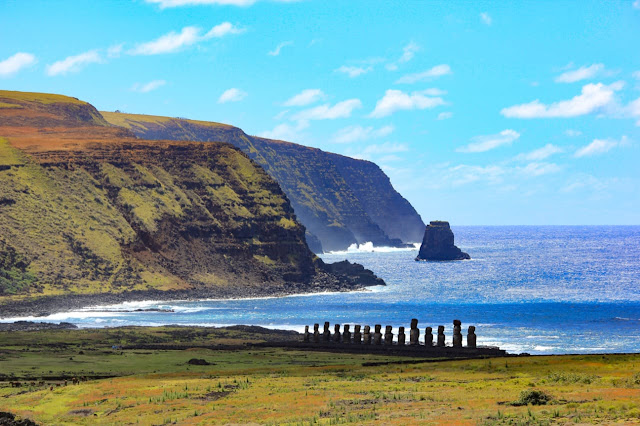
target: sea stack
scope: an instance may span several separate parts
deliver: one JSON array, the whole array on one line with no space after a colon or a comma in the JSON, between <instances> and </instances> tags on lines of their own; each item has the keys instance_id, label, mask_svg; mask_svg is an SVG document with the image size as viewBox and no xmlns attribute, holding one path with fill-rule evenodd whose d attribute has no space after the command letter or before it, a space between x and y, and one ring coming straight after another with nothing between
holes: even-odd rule
<instances>
[{"instance_id":1,"label":"sea stack","mask_svg":"<svg viewBox=\"0 0 640 426\"><path fill-rule=\"evenodd\" d=\"M424 260L425 261L438 261L459 260L470 259L469 254L462 252L459 248L454 245L454 235L447 221L432 221L426 227L422 243L416 261Z\"/></svg>"}]
</instances>

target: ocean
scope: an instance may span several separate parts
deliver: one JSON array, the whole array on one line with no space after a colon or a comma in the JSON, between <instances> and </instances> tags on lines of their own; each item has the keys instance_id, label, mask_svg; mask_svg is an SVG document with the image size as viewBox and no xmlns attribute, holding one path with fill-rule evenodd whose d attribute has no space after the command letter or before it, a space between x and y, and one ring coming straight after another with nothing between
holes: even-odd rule
<instances>
[{"instance_id":1,"label":"ocean","mask_svg":"<svg viewBox=\"0 0 640 426\"><path fill-rule=\"evenodd\" d=\"M369 244L321 256L327 263L345 259L363 264L384 279L388 285L360 292L301 295L279 298L159 302L149 301L91 308L39 318L19 318L51 322L68 321L83 327L178 324L191 325L223 325L246 324L303 331L304 326L329 321L333 324L392 325L396 334L398 325L408 328L411 318L418 318L422 336L425 326L446 325L447 343L451 342L452 320L462 320L464 335L468 325L475 325L479 345L498 346L512 353L548 354L640 352L640 226L466 226L453 228L457 245L473 257L468 261L442 262L416 262L417 249L376 248ZM126 312L140 308L171 309L175 312Z\"/></svg>"}]
</instances>

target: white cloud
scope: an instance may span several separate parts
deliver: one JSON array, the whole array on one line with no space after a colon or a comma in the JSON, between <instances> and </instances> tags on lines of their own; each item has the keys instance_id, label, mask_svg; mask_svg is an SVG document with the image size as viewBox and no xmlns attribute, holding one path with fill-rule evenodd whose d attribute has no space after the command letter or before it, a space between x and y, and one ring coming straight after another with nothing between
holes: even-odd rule
<instances>
[{"instance_id":1,"label":"white cloud","mask_svg":"<svg viewBox=\"0 0 640 426\"><path fill-rule=\"evenodd\" d=\"M242 100L247 97L247 93L239 89L235 88L230 88L221 94L218 100L218 103L237 102Z\"/></svg>"},{"instance_id":2,"label":"white cloud","mask_svg":"<svg viewBox=\"0 0 640 426\"><path fill-rule=\"evenodd\" d=\"M320 89L306 89L295 95L286 101L285 100L284 106L304 106L309 105L327 97Z\"/></svg>"},{"instance_id":3,"label":"white cloud","mask_svg":"<svg viewBox=\"0 0 640 426\"><path fill-rule=\"evenodd\" d=\"M394 127L390 125L376 129L373 127L351 126L344 128L335 133L332 140L336 143L349 143L366 140L385 137L392 133L394 131Z\"/></svg>"},{"instance_id":4,"label":"white cloud","mask_svg":"<svg viewBox=\"0 0 640 426\"><path fill-rule=\"evenodd\" d=\"M473 153L484 152L497 148L504 145L509 145L520 137L519 133L511 129L506 129L497 134L473 137L473 142L468 145L456 149L457 152Z\"/></svg>"},{"instance_id":5,"label":"white cloud","mask_svg":"<svg viewBox=\"0 0 640 426\"><path fill-rule=\"evenodd\" d=\"M538 161L543 160L555 154L563 152L563 149L557 146L550 144L545 145L545 146L527 153L520 154L515 158L518 160L534 161Z\"/></svg>"},{"instance_id":6,"label":"white cloud","mask_svg":"<svg viewBox=\"0 0 640 426\"><path fill-rule=\"evenodd\" d=\"M453 166L448 168L442 177L444 181L450 182L454 186L459 186L483 180L490 184L497 184L501 183L506 172L504 168L496 165L480 166L462 165Z\"/></svg>"},{"instance_id":7,"label":"white cloud","mask_svg":"<svg viewBox=\"0 0 640 426\"><path fill-rule=\"evenodd\" d=\"M279 124L272 130L264 131L258 135L265 138L280 140L291 141L300 141L303 137L300 132L308 127L308 122L304 121L300 121L295 126L285 123Z\"/></svg>"},{"instance_id":8,"label":"white cloud","mask_svg":"<svg viewBox=\"0 0 640 426\"><path fill-rule=\"evenodd\" d=\"M637 125L635 126L640 126L640 98L637 98L637 99L631 102L624 108L624 112L632 117L637 118L638 120L635 124Z\"/></svg>"},{"instance_id":9,"label":"white cloud","mask_svg":"<svg viewBox=\"0 0 640 426\"><path fill-rule=\"evenodd\" d=\"M268 54L268 55L272 56L276 56L280 55L282 49L287 46L292 45L293 45L293 42L291 41L286 41L277 45L275 49L273 51L269 51Z\"/></svg>"},{"instance_id":10,"label":"white cloud","mask_svg":"<svg viewBox=\"0 0 640 426\"><path fill-rule=\"evenodd\" d=\"M113 45L108 48L107 49L107 56L110 58L117 58L121 55L124 45L124 43L120 43L122 44Z\"/></svg>"},{"instance_id":11,"label":"white cloud","mask_svg":"<svg viewBox=\"0 0 640 426\"><path fill-rule=\"evenodd\" d=\"M363 105L359 99L349 99L338 103L333 106L326 104L302 111L296 114L292 119L299 121L315 120L334 119L350 117L353 110L359 108Z\"/></svg>"},{"instance_id":12,"label":"white cloud","mask_svg":"<svg viewBox=\"0 0 640 426\"><path fill-rule=\"evenodd\" d=\"M623 88L624 82L617 82L610 85L605 85L601 83L584 85L580 94L571 99L557 102L548 105L542 104L539 100L535 100L529 103L511 106L501 110L502 115L509 118L537 118L574 117L588 114L597 111L610 104L614 101L614 93Z\"/></svg>"},{"instance_id":13,"label":"white cloud","mask_svg":"<svg viewBox=\"0 0 640 426\"><path fill-rule=\"evenodd\" d=\"M85 66L92 63L101 63L104 61L96 49L77 55L68 57L63 60L59 61L47 66L47 73L49 76L53 76L61 74L66 74L72 72L78 72Z\"/></svg>"},{"instance_id":14,"label":"white cloud","mask_svg":"<svg viewBox=\"0 0 640 426\"><path fill-rule=\"evenodd\" d=\"M7 77L13 75L17 73L21 70L30 66L36 63L36 57L29 53L19 52L0 62L0 77Z\"/></svg>"},{"instance_id":15,"label":"white cloud","mask_svg":"<svg viewBox=\"0 0 640 426\"><path fill-rule=\"evenodd\" d=\"M375 144L367 146L363 151L363 154L367 155L376 154L391 154L395 153L406 152L410 150L407 144L393 143L387 142L382 144Z\"/></svg>"},{"instance_id":16,"label":"white cloud","mask_svg":"<svg viewBox=\"0 0 640 426\"><path fill-rule=\"evenodd\" d=\"M421 110L447 104L441 97L431 97L427 96L430 91L419 91L408 94L398 90L390 90L386 91L384 96L378 101L374 110L370 113L370 117L378 118L388 116L399 110L412 110L417 109Z\"/></svg>"},{"instance_id":17,"label":"white cloud","mask_svg":"<svg viewBox=\"0 0 640 426\"><path fill-rule=\"evenodd\" d=\"M554 163L544 163L532 162L524 167L519 169L523 174L531 176L540 176L548 174L556 173L561 171L561 167Z\"/></svg>"},{"instance_id":18,"label":"white cloud","mask_svg":"<svg viewBox=\"0 0 640 426\"><path fill-rule=\"evenodd\" d=\"M583 147L576 151L577 152L573 155L577 158L596 155L605 153L617 147L628 146L630 143L626 136L622 136L621 140L607 139L595 139L589 144Z\"/></svg>"},{"instance_id":19,"label":"white cloud","mask_svg":"<svg viewBox=\"0 0 640 426\"><path fill-rule=\"evenodd\" d=\"M395 82L397 84L411 84L422 81L429 80L442 76L447 75L452 73L450 66L446 64L442 64L435 66L428 70L419 73L409 74L402 77Z\"/></svg>"},{"instance_id":20,"label":"white cloud","mask_svg":"<svg viewBox=\"0 0 640 426\"><path fill-rule=\"evenodd\" d=\"M632 5L635 9L640 9L640 0L635 0Z\"/></svg>"},{"instance_id":21,"label":"white cloud","mask_svg":"<svg viewBox=\"0 0 640 426\"><path fill-rule=\"evenodd\" d=\"M442 112L438 114L437 119L438 120L442 120L449 119L453 117L453 113L451 112Z\"/></svg>"},{"instance_id":22,"label":"white cloud","mask_svg":"<svg viewBox=\"0 0 640 426\"><path fill-rule=\"evenodd\" d=\"M373 71L373 67L369 66L370 67L347 66L343 65L334 71L346 74L351 78L354 78L366 73Z\"/></svg>"},{"instance_id":23,"label":"white cloud","mask_svg":"<svg viewBox=\"0 0 640 426\"><path fill-rule=\"evenodd\" d=\"M214 38L219 38L231 34L240 34L246 30L235 26L228 22L224 22L211 28L207 33L203 34L200 28L192 26L184 27L179 34L173 31L149 42L139 44L128 52L130 55L151 55L171 53L178 51L183 48Z\"/></svg>"},{"instance_id":24,"label":"white cloud","mask_svg":"<svg viewBox=\"0 0 640 426\"><path fill-rule=\"evenodd\" d=\"M136 92L143 93L147 93L157 89L160 87L164 86L167 82L164 80L154 80L144 84L140 84L138 83L134 84L131 90Z\"/></svg>"},{"instance_id":25,"label":"white cloud","mask_svg":"<svg viewBox=\"0 0 640 426\"><path fill-rule=\"evenodd\" d=\"M583 134L582 133L582 132L577 130L569 129L568 129L563 132L566 136L571 137L577 137Z\"/></svg>"},{"instance_id":26,"label":"white cloud","mask_svg":"<svg viewBox=\"0 0 640 426\"><path fill-rule=\"evenodd\" d=\"M480 17L483 23L489 26L492 24L492 19L490 15L486 12L482 12L481 14L480 12Z\"/></svg>"},{"instance_id":27,"label":"white cloud","mask_svg":"<svg viewBox=\"0 0 640 426\"><path fill-rule=\"evenodd\" d=\"M555 82L560 83L571 83L587 79L592 79L604 70L604 65L600 63L598 64L594 64L588 67L583 66L575 70L565 72L561 74L555 78Z\"/></svg>"},{"instance_id":28,"label":"white cloud","mask_svg":"<svg viewBox=\"0 0 640 426\"><path fill-rule=\"evenodd\" d=\"M391 71L394 71L398 69L397 63L407 63L413 59L416 53L420 51L420 47L416 42L410 41L403 49L403 53L396 63L390 63L386 65L386 68Z\"/></svg>"}]
</instances>

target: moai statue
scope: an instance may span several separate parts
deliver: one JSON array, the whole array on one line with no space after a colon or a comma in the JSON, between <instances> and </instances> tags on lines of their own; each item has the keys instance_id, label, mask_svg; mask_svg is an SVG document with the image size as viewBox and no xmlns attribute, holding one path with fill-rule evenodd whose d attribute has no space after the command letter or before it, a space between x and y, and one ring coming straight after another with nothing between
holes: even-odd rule
<instances>
[{"instance_id":1,"label":"moai statue","mask_svg":"<svg viewBox=\"0 0 640 426\"><path fill-rule=\"evenodd\" d=\"M363 340L364 344L369 345L371 344L372 338L370 331L370 326L368 325L367 324L364 328Z\"/></svg>"},{"instance_id":2,"label":"moai statue","mask_svg":"<svg viewBox=\"0 0 640 426\"><path fill-rule=\"evenodd\" d=\"M461 321L457 320L454 320L453 323L454 327L453 328L453 346L456 347L462 347Z\"/></svg>"},{"instance_id":3,"label":"moai statue","mask_svg":"<svg viewBox=\"0 0 640 426\"><path fill-rule=\"evenodd\" d=\"M324 324L323 337L323 341L326 342L330 342L331 338L330 329L329 331L330 324L329 322L325 322Z\"/></svg>"},{"instance_id":4,"label":"moai statue","mask_svg":"<svg viewBox=\"0 0 640 426\"><path fill-rule=\"evenodd\" d=\"M426 327L425 332L425 347L432 347L433 345L433 338L432 327Z\"/></svg>"},{"instance_id":5,"label":"moai statue","mask_svg":"<svg viewBox=\"0 0 640 426\"><path fill-rule=\"evenodd\" d=\"M339 343L341 340L340 326L339 324L335 324L334 327L333 342Z\"/></svg>"},{"instance_id":6,"label":"moai statue","mask_svg":"<svg viewBox=\"0 0 640 426\"><path fill-rule=\"evenodd\" d=\"M307 325L305 326L304 337L304 342L307 343L311 340L310 339L309 326Z\"/></svg>"},{"instance_id":7,"label":"moai statue","mask_svg":"<svg viewBox=\"0 0 640 426\"><path fill-rule=\"evenodd\" d=\"M374 328L375 329L373 337L373 341L374 345L379 345L383 342L382 341L381 324L376 324Z\"/></svg>"},{"instance_id":8,"label":"moai statue","mask_svg":"<svg viewBox=\"0 0 640 426\"><path fill-rule=\"evenodd\" d=\"M356 344L360 344L362 341L361 326L359 325L355 325L354 328L353 342Z\"/></svg>"},{"instance_id":9,"label":"moai statue","mask_svg":"<svg viewBox=\"0 0 640 426\"><path fill-rule=\"evenodd\" d=\"M392 345L393 343L393 339L392 326L386 326L385 331L384 340L384 344L387 345Z\"/></svg>"},{"instance_id":10,"label":"moai statue","mask_svg":"<svg viewBox=\"0 0 640 426\"><path fill-rule=\"evenodd\" d=\"M319 343L320 341L319 324L317 323L314 324L313 341L315 343Z\"/></svg>"},{"instance_id":11,"label":"moai statue","mask_svg":"<svg viewBox=\"0 0 640 426\"><path fill-rule=\"evenodd\" d=\"M350 329L350 325L344 325L343 338L343 343L351 343L351 336Z\"/></svg>"},{"instance_id":12,"label":"moai statue","mask_svg":"<svg viewBox=\"0 0 640 426\"><path fill-rule=\"evenodd\" d=\"M438 326L437 345L439 347L445 347L445 336L444 332L445 328L444 326Z\"/></svg>"},{"instance_id":13,"label":"moai statue","mask_svg":"<svg viewBox=\"0 0 640 426\"><path fill-rule=\"evenodd\" d=\"M405 333L405 327L399 327L398 334L398 345L405 345L406 338Z\"/></svg>"},{"instance_id":14,"label":"moai statue","mask_svg":"<svg viewBox=\"0 0 640 426\"><path fill-rule=\"evenodd\" d=\"M472 348L476 348L476 341L475 326L469 326L468 330L467 341L467 347Z\"/></svg>"},{"instance_id":15,"label":"moai statue","mask_svg":"<svg viewBox=\"0 0 640 426\"><path fill-rule=\"evenodd\" d=\"M410 345L418 345L419 343L419 337L420 333L418 327L418 320L416 319L412 319L411 321L410 336Z\"/></svg>"}]
</instances>

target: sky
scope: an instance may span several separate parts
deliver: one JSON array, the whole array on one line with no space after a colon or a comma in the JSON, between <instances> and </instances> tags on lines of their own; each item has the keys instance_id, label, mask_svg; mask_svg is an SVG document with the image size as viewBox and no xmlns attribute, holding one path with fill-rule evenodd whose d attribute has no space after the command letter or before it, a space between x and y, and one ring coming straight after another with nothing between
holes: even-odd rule
<instances>
[{"instance_id":1,"label":"sky","mask_svg":"<svg viewBox=\"0 0 640 426\"><path fill-rule=\"evenodd\" d=\"M513 1L509 2L397 0L147 0L77 1L1 0L0 5L0 89L60 93L88 101L101 110L172 116L229 123L250 134L291 141L374 162L386 172L395 188L412 203L424 220L448 220L454 225L551 225L640 224L640 0L600 1Z\"/></svg>"}]
</instances>

